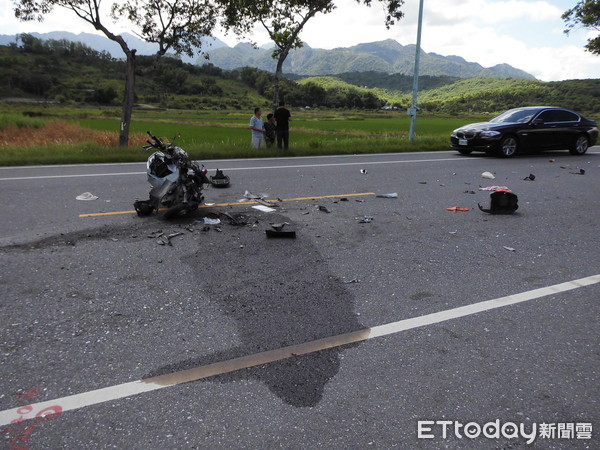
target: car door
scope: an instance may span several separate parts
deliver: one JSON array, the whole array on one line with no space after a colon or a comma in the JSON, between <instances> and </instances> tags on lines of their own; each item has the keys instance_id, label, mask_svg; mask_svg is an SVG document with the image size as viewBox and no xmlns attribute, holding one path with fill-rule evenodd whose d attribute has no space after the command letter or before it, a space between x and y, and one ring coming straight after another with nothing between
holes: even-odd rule
<instances>
[{"instance_id":1,"label":"car door","mask_svg":"<svg viewBox=\"0 0 600 450\"><path fill-rule=\"evenodd\" d=\"M578 127L580 123L580 117L576 114L567 110L556 110L554 117L552 137L553 148L558 149L566 149L570 147L573 142L575 142L578 131Z\"/></svg>"},{"instance_id":2,"label":"car door","mask_svg":"<svg viewBox=\"0 0 600 450\"><path fill-rule=\"evenodd\" d=\"M576 128L579 122L579 118L576 114L566 110L556 109L551 109L540 112L532 121L529 133L529 144L530 148L539 150L544 149L563 149L568 148L576 133Z\"/></svg>"}]
</instances>

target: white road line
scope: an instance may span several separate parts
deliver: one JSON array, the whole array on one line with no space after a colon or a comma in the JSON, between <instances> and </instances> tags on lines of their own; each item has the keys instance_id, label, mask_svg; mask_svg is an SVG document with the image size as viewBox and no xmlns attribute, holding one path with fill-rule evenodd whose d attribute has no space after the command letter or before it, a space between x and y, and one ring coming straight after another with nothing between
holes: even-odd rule
<instances>
[{"instance_id":1,"label":"white road line","mask_svg":"<svg viewBox=\"0 0 600 450\"><path fill-rule=\"evenodd\" d=\"M251 158L233 158L213 160L205 160L206 163L221 162L274 161L292 160L313 159L356 158L364 158L392 156L395 153L366 153L364 154L351 154L329 155L300 156ZM25 169L65 168L88 167L124 166L131 165L146 164L143 160L139 162L102 163L66 164L55 165L51 164L43 165L19 166L1 166L0 170ZM438 151L418 152L402 152L401 155L420 155L429 154L434 155L449 153L456 154L455 150L442 150Z\"/></svg>"},{"instance_id":2,"label":"white road line","mask_svg":"<svg viewBox=\"0 0 600 450\"><path fill-rule=\"evenodd\" d=\"M600 283L600 274L473 304L370 328L264 352L232 359L173 373L104 388L33 404L27 407L18 407L0 412L0 426L6 425L17 419L27 420L53 413L61 413L132 396L239 370L279 361L293 356L307 354L392 334L496 309Z\"/></svg>"},{"instance_id":3,"label":"white road line","mask_svg":"<svg viewBox=\"0 0 600 450\"><path fill-rule=\"evenodd\" d=\"M476 161L477 159L462 158L458 159L452 158L447 158L443 159L432 159L410 160L377 161L365 162L332 163L326 164L305 164L293 165L271 166L245 167L231 168L221 168L221 170L226 171L261 170L276 169L305 168L317 168L343 166L353 166L358 165L362 166L369 165L402 164L430 162L459 161ZM35 179L57 179L70 178L89 177L122 176L143 175L147 172L117 172L115 173L76 174L64 175L55 175L33 176L0 178L0 181L32 180Z\"/></svg>"}]
</instances>

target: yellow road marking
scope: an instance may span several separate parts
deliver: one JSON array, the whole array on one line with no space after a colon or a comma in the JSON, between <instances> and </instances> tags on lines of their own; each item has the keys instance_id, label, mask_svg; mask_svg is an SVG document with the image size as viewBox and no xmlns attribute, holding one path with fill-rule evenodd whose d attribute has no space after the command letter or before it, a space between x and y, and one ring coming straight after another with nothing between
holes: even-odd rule
<instances>
[{"instance_id":1,"label":"yellow road marking","mask_svg":"<svg viewBox=\"0 0 600 450\"><path fill-rule=\"evenodd\" d=\"M314 196L293 198L287 199L282 199L281 202L287 202L307 200L314 200L330 198L337 198L376 195L375 193L369 192L367 193L360 193L337 195ZM100 213L79 214L79 218L83 218L115 215L136 214L135 209L130 211L119 211ZM218 207L242 205L257 204L260 202L252 201L245 201L243 202L223 203L211 205L200 205L199 208ZM264 200L265 202L272 203L280 203L280 200Z\"/></svg>"}]
</instances>

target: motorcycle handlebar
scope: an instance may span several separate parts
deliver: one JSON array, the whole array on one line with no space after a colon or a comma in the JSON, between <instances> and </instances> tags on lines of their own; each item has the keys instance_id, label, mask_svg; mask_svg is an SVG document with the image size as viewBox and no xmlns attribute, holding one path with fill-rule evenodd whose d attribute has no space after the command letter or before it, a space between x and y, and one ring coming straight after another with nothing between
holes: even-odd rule
<instances>
[{"instance_id":1,"label":"motorcycle handlebar","mask_svg":"<svg viewBox=\"0 0 600 450\"><path fill-rule=\"evenodd\" d=\"M152 141L148 140L146 141L149 145L150 146L145 146L143 147L147 149L151 147L153 148L157 148L161 150L165 150L168 148L167 147L159 138L154 135L149 131L147 131L148 136L152 139Z\"/></svg>"}]
</instances>

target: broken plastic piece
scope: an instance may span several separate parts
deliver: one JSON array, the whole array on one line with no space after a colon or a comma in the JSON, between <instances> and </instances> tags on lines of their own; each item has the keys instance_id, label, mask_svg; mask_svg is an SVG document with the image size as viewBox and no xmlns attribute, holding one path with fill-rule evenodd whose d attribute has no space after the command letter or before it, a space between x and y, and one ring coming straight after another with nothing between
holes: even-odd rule
<instances>
[{"instance_id":1,"label":"broken plastic piece","mask_svg":"<svg viewBox=\"0 0 600 450\"><path fill-rule=\"evenodd\" d=\"M273 208L272 208L262 205L258 205L251 207L258 210L259 210L263 212L272 212L277 211Z\"/></svg>"},{"instance_id":2,"label":"broken plastic piece","mask_svg":"<svg viewBox=\"0 0 600 450\"><path fill-rule=\"evenodd\" d=\"M98 196L96 196L92 194L89 192L85 192L76 197L76 200L86 201L90 201L98 199Z\"/></svg>"},{"instance_id":3,"label":"broken plastic piece","mask_svg":"<svg viewBox=\"0 0 600 450\"><path fill-rule=\"evenodd\" d=\"M465 212L463 211L468 211L471 209L469 208L465 208L457 206L453 206L455 207L445 208L449 211L460 211Z\"/></svg>"},{"instance_id":4,"label":"broken plastic piece","mask_svg":"<svg viewBox=\"0 0 600 450\"><path fill-rule=\"evenodd\" d=\"M486 187L480 187L479 190L482 191L489 191L506 192L510 192L510 189L505 186L488 186Z\"/></svg>"},{"instance_id":5,"label":"broken plastic piece","mask_svg":"<svg viewBox=\"0 0 600 450\"><path fill-rule=\"evenodd\" d=\"M285 224L286 223L282 224L276 224L278 225L282 225L280 229L269 229L265 230L267 237L276 238L296 238L296 232L292 230L288 230L284 231L282 229Z\"/></svg>"},{"instance_id":6,"label":"broken plastic piece","mask_svg":"<svg viewBox=\"0 0 600 450\"><path fill-rule=\"evenodd\" d=\"M359 223L371 223L374 219L374 217L370 216L364 216L363 218L359 220Z\"/></svg>"},{"instance_id":7,"label":"broken plastic piece","mask_svg":"<svg viewBox=\"0 0 600 450\"><path fill-rule=\"evenodd\" d=\"M481 174L481 177L487 179L495 179L495 176L490 172L486 171Z\"/></svg>"},{"instance_id":8,"label":"broken plastic piece","mask_svg":"<svg viewBox=\"0 0 600 450\"><path fill-rule=\"evenodd\" d=\"M214 218L204 217L203 221L205 225L217 225L221 224L221 223L220 219L216 218Z\"/></svg>"},{"instance_id":9,"label":"broken plastic piece","mask_svg":"<svg viewBox=\"0 0 600 450\"><path fill-rule=\"evenodd\" d=\"M276 231L280 231L286 226L284 225L289 225L289 223L285 222L281 223L271 223L271 227Z\"/></svg>"},{"instance_id":10,"label":"broken plastic piece","mask_svg":"<svg viewBox=\"0 0 600 450\"><path fill-rule=\"evenodd\" d=\"M384 198L398 198L398 194L396 193L390 193L386 194L380 194L375 197Z\"/></svg>"},{"instance_id":11,"label":"broken plastic piece","mask_svg":"<svg viewBox=\"0 0 600 450\"><path fill-rule=\"evenodd\" d=\"M514 252L515 250L514 248L506 246L502 247L508 251Z\"/></svg>"},{"instance_id":12,"label":"broken plastic piece","mask_svg":"<svg viewBox=\"0 0 600 450\"><path fill-rule=\"evenodd\" d=\"M367 170L365 169L361 169L360 172L362 174L367 174Z\"/></svg>"}]
</instances>

